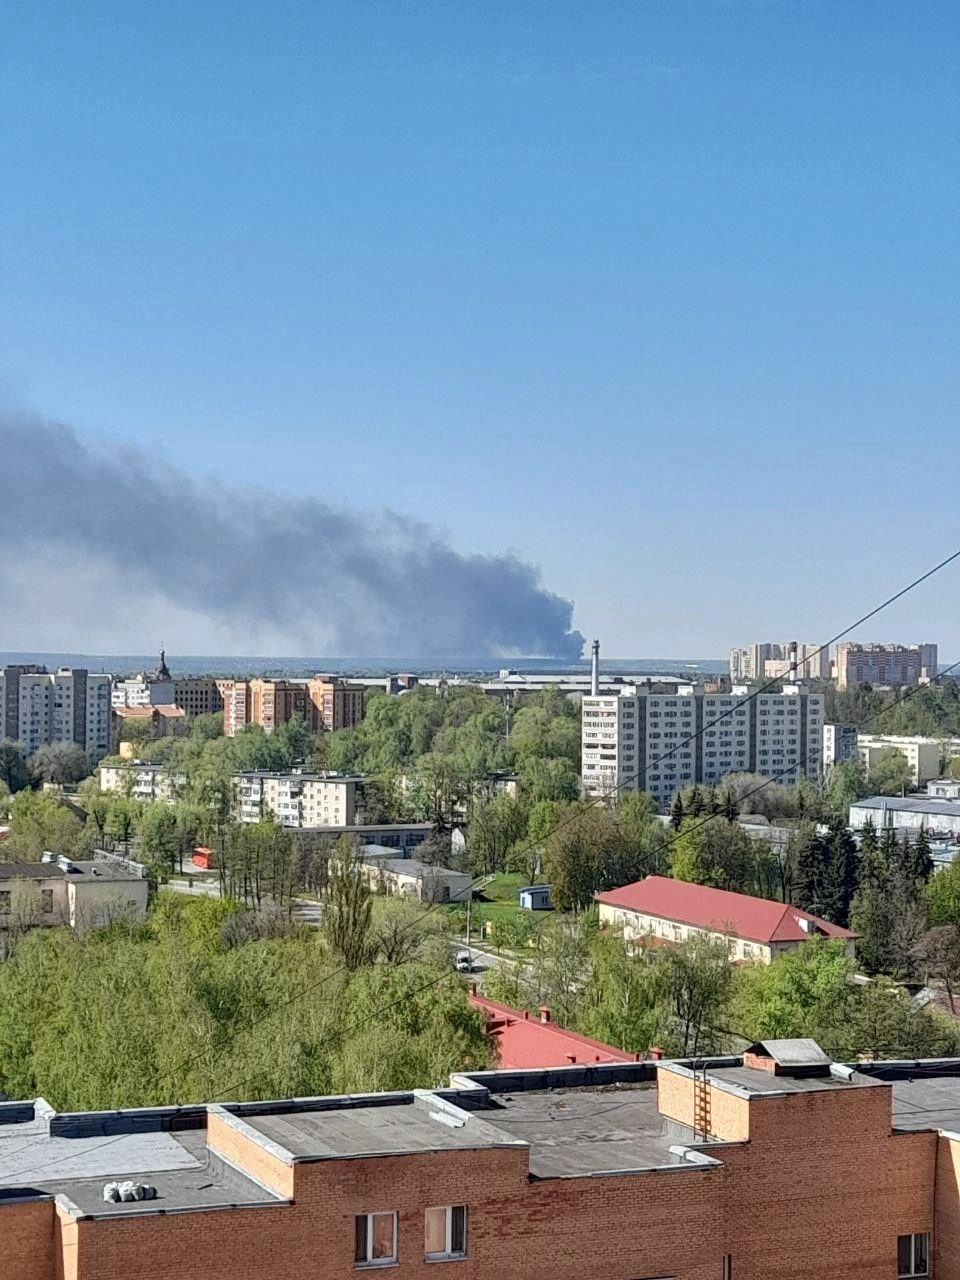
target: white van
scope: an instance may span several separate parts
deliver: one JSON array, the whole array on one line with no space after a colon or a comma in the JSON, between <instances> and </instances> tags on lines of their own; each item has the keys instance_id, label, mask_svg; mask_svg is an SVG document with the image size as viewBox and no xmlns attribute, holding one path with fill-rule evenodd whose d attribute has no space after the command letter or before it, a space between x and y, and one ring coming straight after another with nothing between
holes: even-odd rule
<instances>
[{"instance_id":1,"label":"white van","mask_svg":"<svg viewBox=\"0 0 960 1280\"><path fill-rule=\"evenodd\" d=\"M462 950L457 952L455 960L456 969L460 972L471 972L473 968L472 953L468 950Z\"/></svg>"}]
</instances>

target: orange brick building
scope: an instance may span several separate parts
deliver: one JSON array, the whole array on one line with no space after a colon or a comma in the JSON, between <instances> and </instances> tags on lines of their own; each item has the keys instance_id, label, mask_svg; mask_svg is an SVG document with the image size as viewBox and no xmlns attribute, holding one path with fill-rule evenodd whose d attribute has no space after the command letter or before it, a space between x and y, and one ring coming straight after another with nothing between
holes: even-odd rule
<instances>
[{"instance_id":1,"label":"orange brick building","mask_svg":"<svg viewBox=\"0 0 960 1280\"><path fill-rule=\"evenodd\" d=\"M891 1280L919 1276L960 1280L960 1062L880 1063L858 1069L830 1064L810 1042L768 1042L744 1057L681 1062L595 1064L455 1077L449 1090L58 1116L44 1102L0 1104L0 1275L7 1280L331 1280L385 1267L402 1277L435 1280L439 1262L462 1280Z\"/></svg>"},{"instance_id":2,"label":"orange brick building","mask_svg":"<svg viewBox=\"0 0 960 1280\"><path fill-rule=\"evenodd\" d=\"M330 676L318 676L309 680L274 679L228 680L217 681L217 687L224 706L224 729L226 736L234 736L248 725L259 725L268 733L297 716L302 717L312 732L354 727L363 719L365 687Z\"/></svg>"}]
</instances>

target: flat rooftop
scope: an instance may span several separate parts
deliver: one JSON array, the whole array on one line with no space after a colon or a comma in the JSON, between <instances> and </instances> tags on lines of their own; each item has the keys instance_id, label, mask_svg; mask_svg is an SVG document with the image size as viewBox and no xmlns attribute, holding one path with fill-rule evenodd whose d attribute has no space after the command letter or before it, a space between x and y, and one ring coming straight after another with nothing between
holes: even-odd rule
<instances>
[{"instance_id":1,"label":"flat rooftop","mask_svg":"<svg viewBox=\"0 0 960 1280\"><path fill-rule=\"evenodd\" d=\"M418 1153L425 1151L472 1149L510 1144L513 1136L488 1124L486 1113L465 1114L456 1107L449 1107L435 1094L374 1094L367 1099L341 1098L325 1100L305 1100L300 1104L265 1104L262 1113L247 1104L230 1109L237 1118L296 1160L315 1160Z\"/></svg>"},{"instance_id":2,"label":"flat rooftop","mask_svg":"<svg viewBox=\"0 0 960 1280\"><path fill-rule=\"evenodd\" d=\"M692 1140L692 1130L660 1116L656 1086L652 1081L605 1088L555 1088L494 1095L482 1114L492 1125L530 1144L530 1171L536 1177L570 1177L664 1167L681 1164L671 1147Z\"/></svg>"},{"instance_id":3,"label":"flat rooftop","mask_svg":"<svg viewBox=\"0 0 960 1280\"><path fill-rule=\"evenodd\" d=\"M744 1066L714 1068L708 1073L711 1080L727 1085L754 1096L845 1090L867 1087L875 1087L882 1082L856 1073L846 1080L835 1075L813 1076L775 1075L768 1071Z\"/></svg>"},{"instance_id":4,"label":"flat rooftop","mask_svg":"<svg viewBox=\"0 0 960 1280\"><path fill-rule=\"evenodd\" d=\"M28 1103L29 1117L19 1122L3 1122L9 1106L0 1106L0 1195L36 1195L65 1196L86 1216L130 1215L150 1211L277 1203L280 1198L221 1159L206 1146L205 1110L195 1108L193 1117L178 1130L155 1126L177 1121L174 1113L160 1119L155 1113L137 1111L54 1117L51 1125L49 1110L41 1102L37 1108ZM109 1202L102 1199L106 1182L132 1180L155 1187L157 1198L149 1201Z\"/></svg>"}]
</instances>

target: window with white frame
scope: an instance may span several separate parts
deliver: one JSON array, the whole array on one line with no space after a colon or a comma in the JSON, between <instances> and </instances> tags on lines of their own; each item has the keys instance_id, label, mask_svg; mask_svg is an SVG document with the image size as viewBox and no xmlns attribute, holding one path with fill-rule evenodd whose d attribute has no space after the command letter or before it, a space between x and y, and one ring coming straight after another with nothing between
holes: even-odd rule
<instances>
[{"instance_id":1,"label":"window with white frame","mask_svg":"<svg viewBox=\"0 0 960 1280\"><path fill-rule=\"evenodd\" d=\"M928 1233L902 1235L898 1236L898 1280L911 1280L915 1277L928 1277L930 1273L929 1261L930 1253L930 1238Z\"/></svg>"},{"instance_id":2,"label":"window with white frame","mask_svg":"<svg viewBox=\"0 0 960 1280\"><path fill-rule=\"evenodd\" d=\"M359 1266L375 1266L393 1263L397 1261L397 1216L395 1212L378 1212L358 1215L355 1219L355 1263Z\"/></svg>"},{"instance_id":3,"label":"window with white frame","mask_svg":"<svg viewBox=\"0 0 960 1280\"><path fill-rule=\"evenodd\" d=\"M427 1260L450 1260L466 1257L466 1206L429 1207L425 1212L425 1253Z\"/></svg>"}]
</instances>

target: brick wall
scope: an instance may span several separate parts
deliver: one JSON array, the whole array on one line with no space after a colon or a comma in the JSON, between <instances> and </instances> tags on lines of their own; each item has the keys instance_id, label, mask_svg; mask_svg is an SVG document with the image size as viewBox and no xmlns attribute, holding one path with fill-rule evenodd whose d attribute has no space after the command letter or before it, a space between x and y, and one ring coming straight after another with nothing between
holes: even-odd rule
<instances>
[{"instance_id":1,"label":"brick wall","mask_svg":"<svg viewBox=\"0 0 960 1280\"><path fill-rule=\"evenodd\" d=\"M248 1172L250 1176L279 1195L289 1198L294 1194L294 1166L265 1150L252 1135L248 1136L227 1122L215 1112L208 1114L207 1141L211 1149L234 1165Z\"/></svg>"},{"instance_id":2,"label":"brick wall","mask_svg":"<svg viewBox=\"0 0 960 1280\"><path fill-rule=\"evenodd\" d=\"M750 1135L750 1104L748 1100L726 1091L709 1086L710 1104L710 1118L709 1129L712 1136L727 1141L745 1141ZM689 1126L694 1127L695 1116L693 1079L666 1068L657 1068L659 1106L662 1114Z\"/></svg>"},{"instance_id":3,"label":"brick wall","mask_svg":"<svg viewBox=\"0 0 960 1280\"><path fill-rule=\"evenodd\" d=\"M937 1233L935 1263L937 1280L960 1280L960 1139L940 1137L937 1150L936 1205Z\"/></svg>"},{"instance_id":4,"label":"brick wall","mask_svg":"<svg viewBox=\"0 0 960 1280\"><path fill-rule=\"evenodd\" d=\"M237 1163L248 1163L262 1182L292 1176L293 1203L246 1209L120 1216L78 1222L75 1274L51 1275L43 1263L9 1273L12 1280L345 1280L359 1277L353 1260L355 1214L391 1210L399 1215L399 1280L437 1280L436 1264L424 1261L424 1209L435 1205L464 1204L468 1207L468 1258L450 1265L449 1280L635 1280L667 1276L682 1280L720 1280L724 1254L731 1256L736 1280L893 1280L898 1234L933 1231L935 1183L941 1227L937 1280L960 1280L960 1142L939 1141L935 1133L893 1134L889 1085L746 1099L713 1090L714 1125L738 1138L714 1149L722 1165L676 1167L627 1175L537 1180L530 1177L527 1149L456 1150L413 1155L304 1162L289 1167L212 1115L211 1144ZM692 1104L692 1081L661 1070L663 1108L673 1114ZM23 1225L10 1238L26 1239Z\"/></svg>"},{"instance_id":5,"label":"brick wall","mask_svg":"<svg viewBox=\"0 0 960 1280\"><path fill-rule=\"evenodd\" d=\"M5 1280L56 1280L55 1259L54 1201L48 1199L0 1203L0 1275Z\"/></svg>"}]
</instances>

